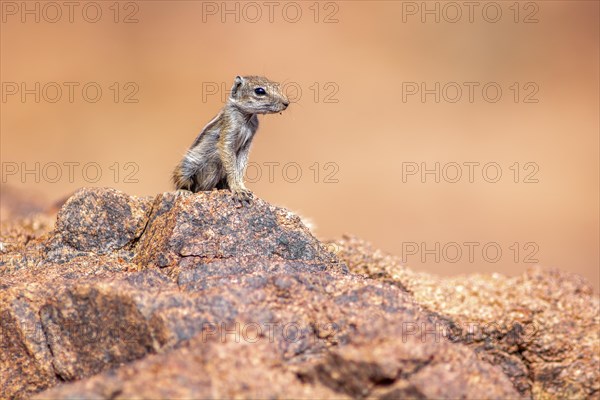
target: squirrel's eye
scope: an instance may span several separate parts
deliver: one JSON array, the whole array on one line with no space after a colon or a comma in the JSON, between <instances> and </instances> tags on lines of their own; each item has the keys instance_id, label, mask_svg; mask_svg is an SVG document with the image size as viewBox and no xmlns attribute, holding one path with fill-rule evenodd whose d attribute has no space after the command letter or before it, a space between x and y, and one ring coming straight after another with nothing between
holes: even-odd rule
<instances>
[{"instance_id":1,"label":"squirrel's eye","mask_svg":"<svg viewBox=\"0 0 600 400\"><path fill-rule=\"evenodd\" d=\"M258 95L265 95L266 93L265 89L261 87L257 88L253 91Z\"/></svg>"}]
</instances>

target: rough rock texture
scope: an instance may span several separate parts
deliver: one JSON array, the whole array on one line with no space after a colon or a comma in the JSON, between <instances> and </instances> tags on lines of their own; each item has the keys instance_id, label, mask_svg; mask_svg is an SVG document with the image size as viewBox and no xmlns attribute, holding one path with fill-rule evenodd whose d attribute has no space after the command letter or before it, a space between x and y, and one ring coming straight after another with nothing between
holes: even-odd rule
<instances>
[{"instance_id":1,"label":"rough rock texture","mask_svg":"<svg viewBox=\"0 0 600 400\"><path fill-rule=\"evenodd\" d=\"M140 240L134 261L139 264L164 268L177 266L186 267L199 266L216 259L229 260L247 257L254 263L269 262L275 260L295 260L313 263L333 263L337 261L325 248L301 223L299 217L285 210L276 208L258 199L250 210L238 208L231 197L221 192L213 191L192 196L184 197L169 193L158 196L154 201L145 234ZM250 265L246 262L241 265Z\"/></svg>"},{"instance_id":2,"label":"rough rock texture","mask_svg":"<svg viewBox=\"0 0 600 400\"><path fill-rule=\"evenodd\" d=\"M519 277L474 276L444 280L413 272L354 237L324 244L315 239L297 216L257 199L250 208L236 206L227 190L184 196L168 192L152 198L134 198L112 189L83 189L71 197L59 211L54 231L44 218L5 222L0 228L3 250L0 265L0 398L179 398L499 398L598 397L598 298L581 278L551 270L534 269Z\"/></svg>"},{"instance_id":3,"label":"rough rock texture","mask_svg":"<svg viewBox=\"0 0 600 400\"><path fill-rule=\"evenodd\" d=\"M501 367L520 393L537 398L600 398L600 309L598 296L594 295L592 287L581 276L534 266L520 276L510 278L497 274L489 276L473 275L442 279L428 274L417 273L401 265L398 259L373 249L369 244L355 237L346 237L332 244L351 271L404 287L419 304L451 323L454 340L468 345L484 360Z\"/></svg>"}]
</instances>

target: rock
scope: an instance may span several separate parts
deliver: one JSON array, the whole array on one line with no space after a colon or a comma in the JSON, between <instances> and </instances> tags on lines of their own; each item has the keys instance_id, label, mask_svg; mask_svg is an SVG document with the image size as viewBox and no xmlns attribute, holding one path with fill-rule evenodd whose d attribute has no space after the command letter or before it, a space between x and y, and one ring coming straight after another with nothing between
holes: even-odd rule
<instances>
[{"instance_id":1,"label":"rock","mask_svg":"<svg viewBox=\"0 0 600 400\"><path fill-rule=\"evenodd\" d=\"M184 197L171 193L160 194L154 201L147 231L140 240L134 261L139 264L165 267L202 265L215 260L233 260L243 257L251 257L255 263L277 260L295 260L312 263L329 264L337 261L318 240L313 237L298 217L285 210L271 206L260 199L256 199L251 208L238 208L227 191L212 191Z\"/></svg>"},{"instance_id":2,"label":"rock","mask_svg":"<svg viewBox=\"0 0 600 400\"><path fill-rule=\"evenodd\" d=\"M68 385L60 386L40 394L39 399L58 398L128 399L133 398L264 398L339 399L344 397L323 386L303 382L292 372L286 370L280 360L275 356L276 350L275 345L266 341L251 342L226 340L199 336L178 349L166 354L152 355L111 372L102 374L90 379Z\"/></svg>"},{"instance_id":3,"label":"rock","mask_svg":"<svg viewBox=\"0 0 600 400\"><path fill-rule=\"evenodd\" d=\"M112 189L86 189L76 193L59 212L56 228L41 244L35 240L21 243L15 254L32 253L19 275L5 267L0 286L6 289L0 296L0 310L6 317L4 331L22 339L19 346L7 350L0 369L16 379L7 380L3 389L11 395L24 394L64 381L77 380L190 339L209 320L232 320L239 311L228 307L218 287L213 298L181 295L176 282L181 282L181 288L189 291L204 281L209 288L208 278L224 278L256 272L299 272L340 271L344 269L302 225L299 220L287 212L259 202L255 209L223 209L239 213L239 234L227 236L230 252L217 259L208 247L205 251L198 247L194 237L202 231L184 231L189 237L181 236L179 224L190 225L187 212L191 214L206 201L201 195L185 198L167 194L159 196L153 204L151 200L132 198ZM153 264L132 264L130 253L136 255L136 260L149 253L148 249L161 234L164 246L158 253L168 254L180 244L197 247L193 257L172 252L176 262L170 266L182 272L172 280L153 269ZM174 233L159 228L160 218L177 221ZM249 230L246 235L257 235L256 244L244 247L243 229ZM230 198L228 193L212 194L217 208ZM31 347L39 348L45 355L42 361L27 356ZM20 358L27 360L27 368L11 368L11 360ZM157 274L163 277L163 282L151 277ZM286 258L302 260L285 263ZM27 291L28 297L23 300L22 291ZM145 233L153 238L140 237Z\"/></svg>"},{"instance_id":4,"label":"rock","mask_svg":"<svg viewBox=\"0 0 600 400\"><path fill-rule=\"evenodd\" d=\"M45 268L33 268L23 269L12 275L4 275L0 280L0 306L2 341L2 350L0 354L0 392L2 398L13 397L26 397L30 393L55 384L62 380L59 372L66 363L61 363L61 354L67 354L72 357L74 353L86 351L84 349L77 350L73 347L64 348L65 339L61 343L61 329L64 337L73 334L85 337L85 327L91 325L92 321L82 321L76 319L51 331L45 330L54 326L47 324L53 320L44 313L52 310L57 295L73 285L108 278L121 268L117 265L102 265L82 260L77 260L66 266L49 266ZM58 357L54 356L53 351L58 351ZM98 323L103 320L97 320L93 323ZM79 361L73 358L72 363ZM78 311L71 307L70 311Z\"/></svg>"},{"instance_id":5,"label":"rock","mask_svg":"<svg viewBox=\"0 0 600 400\"><path fill-rule=\"evenodd\" d=\"M400 314L400 321L381 319L377 320L371 325L363 325L351 336L348 344L332 349L316 367L313 376L329 387L355 398L371 397L392 399L397 398L439 398L502 399L519 397L508 378L493 366L478 359L475 353L464 346L451 343L443 339L441 334L436 332L435 324L408 322L413 319Z\"/></svg>"},{"instance_id":6,"label":"rock","mask_svg":"<svg viewBox=\"0 0 600 400\"><path fill-rule=\"evenodd\" d=\"M0 276L20 269L33 267L45 257L46 250L44 244L49 234L55 226L55 216L40 214L30 217L20 218L15 220L11 220L0 223Z\"/></svg>"},{"instance_id":7,"label":"rock","mask_svg":"<svg viewBox=\"0 0 600 400\"><path fill-rule=\"evenodd\" d=\"M0 265L0 306L2 341L0 356L0 398L26 398L38 393L39 398L283 398L499 398L592 397L598 395L598 300L583 280L557 271L534 269L520 277L482 276L442 279L412 271L358 239L348 238L325 244L314 238L298 217L257 198L251 207L237 207L226 190L187 195L164 193L152 198L134 198L112 189L82 189L62 206L54 231L31 231L27 240L20 241L4 255L10 260L24 260Z\"/></svg>"},{"instance_id":8,"label":"rock","mask_svg":"<svg viewBox=\"0 0 600 400\"><path fill-rule=\"evenodd\" d=\"M114 189L93 188L79 190L65 203L58 214L56 232L48 243L48 260L55 262L65 262L76 256L85 255L91 253L101 255L132 247L146 227L150 210L150 200L131 197Z\"/></svg>"},{"instance_id":9,"label":"rock","mask_svg":"<svg viewBox=\"0 0 600 400\"><path fill-rule=\"evenodd\" d=\"M508 378L498 369L477 359L476 355L464 346L456 346L441 340L422 341L420 335L409 335L403 330L406 323L433 329L432 317L413 303L409 296L395 287L354 277L336 276L329 273L276 274L268 277L242 276L235 282L224 282L206 291L189 293L186 315L205 312L208 318L181 319L182 314L169 320L189 330L199 329L175 351L139 362L73 385L63 385L41 395L46 398L99 397L113 396L118 398L170 396L207 397L361 397L374 395L390 396L389 385L397 392L400 387L426 397L438 397L442 389L450 397L480 398L483 392L489 397L504 398L518 396ZM441 384L435 392L427 383L431 377L447 384L459 380L450 391ZM261 366L260 372L252 373L253 366ZM164 377L157 370L168 372ZM172 382L187 382L183 386Z\"/></svg>"},{"instance_id":10,"label":"rock","mask_svg":"<svg viewBox=\"0 0 600 400\"><path fill-rule=\"evenodd\" d=\"M415 301L452 324L455 340L466 344L474 350L480 358L501 367L520 394L537 398L583 398L600 396L600 306L598 296L594 294L591 285L580 276L542 267L532 267L521 276L507 277L497 274L491 276L473 275L442 279L428 274L414 272L403 266L398 258L386 255L374 249L367 243L355 237L346 237L330 244L338 250L337 254L348 266L351 272L359 273L403 287L413 295Z\"/></svg>"}]
</instances>

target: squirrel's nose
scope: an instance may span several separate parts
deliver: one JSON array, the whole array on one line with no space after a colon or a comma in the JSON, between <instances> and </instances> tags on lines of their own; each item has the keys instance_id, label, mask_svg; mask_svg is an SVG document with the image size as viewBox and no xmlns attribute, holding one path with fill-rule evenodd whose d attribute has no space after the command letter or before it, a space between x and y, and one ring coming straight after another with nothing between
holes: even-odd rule
<instances>
[{"instance_id":1,"label":"squirrel's nose","mask_svg":"<svg viewBox=\"0 0 600 400\"><path fill-rule=\"evenodd\" d=\"M283 104L286 109L289 105L290 104L288 100L285 100L281 103Z\"/></svg>"}]
</instances>

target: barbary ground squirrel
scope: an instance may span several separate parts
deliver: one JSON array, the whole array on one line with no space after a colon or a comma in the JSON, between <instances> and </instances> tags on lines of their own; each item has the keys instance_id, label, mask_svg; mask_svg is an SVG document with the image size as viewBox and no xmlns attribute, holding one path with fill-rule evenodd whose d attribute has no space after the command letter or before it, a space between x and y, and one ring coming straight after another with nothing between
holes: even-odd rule
<instances>
[{"instance_id":1,"label":"barbary ground squirrel","mask_svg":"<svg viewBox=\"0 0 600 400\"><path fill-rule=\"evenodd\" d=\"M229 189L236 200L243 204L250 204L253 195L245 186L243 180L248 160L250 145L258 127L257 114L279 113L286 109L290 103L279 84L259 76L237 76L226 104L216 117L208 123L197 137L173 173L173 181L177 190L186 190L194 192L216 189Z\"/></svg>"}]
</instances>

